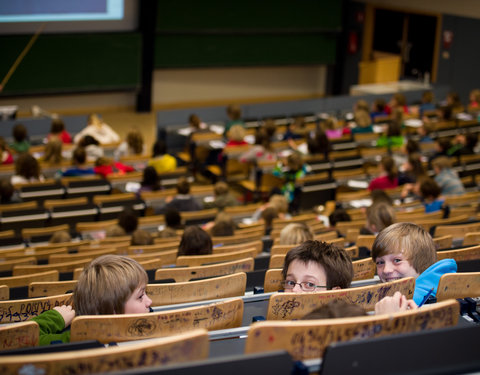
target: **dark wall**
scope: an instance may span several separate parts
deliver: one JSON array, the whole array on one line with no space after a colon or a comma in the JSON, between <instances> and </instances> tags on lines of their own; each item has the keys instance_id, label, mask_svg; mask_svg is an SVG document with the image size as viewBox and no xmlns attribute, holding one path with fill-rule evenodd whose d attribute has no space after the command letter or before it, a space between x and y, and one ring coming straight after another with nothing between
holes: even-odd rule
<instances>
[{"instance_id":1,"label":"dark wall","mask_svg":"<svg viewBox=\"0 0 480 375\"><path fill-rule=\"evenodd\" d=\"M480 87L480 69L478 69L478 63L480 60L480 46L478 41L480 40L480 19L469 18L445 15L443 16L442 31L448 30L453 32L453 42L448 50L441 43L438 70L438 76L437 83L447 85L460 94L462 103L467 104L470 90ZM446 58L444 55L446 51L450 57Z\"/></svg>"},{"instance_id":2,"label":"dark wall","mask_svg":"<svg viewBox=\"0 0 480 375\"><path fill-rule=\"evenodd\" d=\"M344 37L342 43L338 47L341 51L342 49L343 63L341 79L339 83L339 93L345 95L349 94L350 86L358 84L358 67L361 60L361 54L363 46L363 33L364 21L358 16L365 15L365 4L351 1L347 1L345 6L344 25ZM356 36L357 44L357 51L354 53L348 51L348 44L352 33Z\"/></svg>"}]
</instances>

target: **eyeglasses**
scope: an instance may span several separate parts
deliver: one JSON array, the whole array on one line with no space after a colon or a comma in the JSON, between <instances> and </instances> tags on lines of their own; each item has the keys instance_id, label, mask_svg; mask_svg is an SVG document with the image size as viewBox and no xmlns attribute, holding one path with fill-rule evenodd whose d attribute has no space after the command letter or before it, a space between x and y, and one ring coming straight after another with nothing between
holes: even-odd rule
<instances>
[{"instance_id":1,"label":"eyeglasses","mask_svg":"<svg viewBox=\"0 0 480 375\"><path fill-rule=\"evenodd\" d=\"M308 282L302 282L298 283L292 280L287 280L285 281L284 282L284 289L294 289L296 285L299 285L303 291L313 291L317 288L326 288L326 286L315 285L314 283Z\"/></svg>"}]
</instances>

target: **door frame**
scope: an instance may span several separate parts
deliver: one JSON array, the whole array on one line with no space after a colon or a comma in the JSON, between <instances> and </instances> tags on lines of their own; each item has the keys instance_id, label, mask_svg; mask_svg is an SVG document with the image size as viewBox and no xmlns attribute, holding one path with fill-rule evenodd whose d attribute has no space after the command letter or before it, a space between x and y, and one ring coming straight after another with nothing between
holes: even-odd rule
<instances>
[{"instance_id":1,"label":"door frame","mask_svg":"<svg viewBox=\"0 0 480 375\"><path fill-rule=\"evenodd\" d=\"M433 55L433 60L431 66L431 77L430 79L431 83L435 83L437 79L438 61L439 61L440 45L442 25L442 13L426 12L404 8L371 4L366 2L365 7L365 18L362 45L362 61L371 61L373 53L374 28L375 22L375 10L378 9L387 10L411 14L431 16L437 18L434 46Z\"/></svg>"}]
</instances>

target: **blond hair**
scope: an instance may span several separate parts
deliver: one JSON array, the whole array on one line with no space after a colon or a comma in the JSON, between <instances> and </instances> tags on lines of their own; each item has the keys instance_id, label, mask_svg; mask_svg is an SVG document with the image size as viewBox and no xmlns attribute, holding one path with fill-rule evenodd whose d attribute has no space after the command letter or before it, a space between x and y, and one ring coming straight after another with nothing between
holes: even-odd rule
<instances>
[{"instance_id":1,"label":"blond hair","mask_svg":"<svg viewBox=\"0 0 480 375\"><path fill-rule=\"evenodd\" d=\"M58 231L54 232L50 238L49 243L58 243L69 242L71 241L71 237L68 231L62 230L60 231Z\"/></svg>"},{"instance_id":2,"label":"blond hair","mask_svg":"<svg viewBox=\"0 0 480 375\"><path fill-rule=\"evenodd\" d=\"M230 129L228 133L228 138L234 141L236 141L238 142L243 140L246 134L246 132L243 126L241 125L233 125Z\"/></svg>"},{"instance_id":3,"label":"blond hair","mask_svg":"<svg viewBox=\"0 0 480 375\"><path fill-rule=\"evenodd\" d=\"M382 230L377 236L372 247L372 255L373 261L388 254L396 254L400 253L404 255L406 259L419 275L437 261L436 249L432 238L429 233L419 226L412 223L396 223Z\"/></svg>"},{"instance_id":4,"label":"blond hair","mask_svg":"<svg viewBox=\"0 0 480 375\"><path fill-rule=\"evenodd\" d=\"M93 113L88 116L87 124L92 125L100 126L103 122L97 114Z\"/></svg>"},{"instance_id":5,"label":"blond hair","mask_svg":"<svg viewBox=\"0 0 480 375\"><path fill-rule=\"evenodd\" d=\"M125 230L119 225L118 224L114 224L109 226L106 228L106 237L118 237L125 236L126 234Z\"/></svg>"},{"instance_id":6,"label":"blond hair","mask_svg":"<svg viewBox=\"0 0 480 375\"><path fill-rule=\"evenodd\" d=\"M132 259L124 256L108 254L98 257L85 267L79 278L73 294L74 308L77 316L84 315L123 314L126 302L137 288L144 286L148 283L148 277L146 272L139 263Z\"/></svg>"},{"instance_id":7,"label":"blond hair","mask_svg":"<svg viewBox=\"0 0 480 375\"><path fill-rule=\"evenodd\" d=\"M279 194L275 194L270 197L268 205L274 207L278 212L279 213L286 213L288 210L288 202L285 196Z\"/></svg>"},{"instance_id":8,"label":"blond hair","mask_svg":"<svg viewBox=\"0 0 480 375\"><path fill-rule=\"evenodd\" d=\"M280 235L280 245L293 245L300 244L308 240L313 240L314 235L310 228L304 223L290 223L281 230Z\"/></svg>"}]
</instances>

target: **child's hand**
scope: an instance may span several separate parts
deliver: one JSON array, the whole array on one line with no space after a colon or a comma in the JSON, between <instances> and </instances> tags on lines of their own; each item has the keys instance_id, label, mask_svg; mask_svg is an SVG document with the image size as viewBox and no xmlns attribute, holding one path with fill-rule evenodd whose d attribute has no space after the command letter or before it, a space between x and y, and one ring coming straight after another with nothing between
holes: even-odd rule
<instances>
[{"instance_id":1,"label":"child's hand","mask_svg":"<svg viewBox=\"0 0 480 375\"><path fill-rule=\"evenodd\" d=\"M71 305L63 305L61 306L54 307L54 310L58 311L62 316L64 320L65 324L65 328L66 328L70 325L72 321L75 316L75 309L74 311Z\"/></svg>"},{"instance_id":2,"label":"child's hand","mask_svg":"<svg viewBox=\"0 0 480 375\"><path fill-rule=\"evenodd\" d=\"M379 301L375 306L375 314L379 315L380 314L386 314L409 310L418 308L413 300L407 300L406 297L399 292L395 292L395 294L391 297L386 297Z\"/></svg>"}]
</instances>

